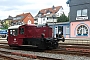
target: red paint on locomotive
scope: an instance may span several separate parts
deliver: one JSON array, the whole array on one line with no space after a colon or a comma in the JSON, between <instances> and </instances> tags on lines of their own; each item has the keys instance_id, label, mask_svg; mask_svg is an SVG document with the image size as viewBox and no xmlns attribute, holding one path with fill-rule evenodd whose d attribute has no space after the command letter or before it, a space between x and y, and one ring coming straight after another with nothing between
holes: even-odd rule
<instances>
[{"instance_id":1,"label":"red paint on locomotive","mask_svg":"<svg viewBox=\"0 0 90 60\"><path fill-rule=\"evenodd\" d=\"M56 39L55 39L51 36L53 36L52 33L52 28L48 26L44 26L38 27L34 25L21 25L23 26L18 26L14 27L16 26L10 27L8 29L8 42L9 46L25 46L29 45L30 46L31 45L35 47L39 47L41 49L52 48L56 48L58 45L58 41L60 40Z\"/></svg>"}]
</instances>

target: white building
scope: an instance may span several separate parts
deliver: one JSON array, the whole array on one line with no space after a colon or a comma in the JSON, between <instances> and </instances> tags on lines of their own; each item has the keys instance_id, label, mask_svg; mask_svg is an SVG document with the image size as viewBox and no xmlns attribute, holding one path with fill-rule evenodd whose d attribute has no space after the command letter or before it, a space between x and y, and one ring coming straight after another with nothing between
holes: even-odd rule
<instances>
[{"instance_id":1,"label":"white building","mask_svg":"<svg viewBox=\"0 0 90 60\"><path fill-rule=\"evenodd\" d=\"M40 10L36 16L34 18L35 22L34 20L34 23L39 25L39 24L52 23L56 23L57 21L57 17L60 17L63 13L63 7L61 6L54 7L54 5L52 8L48 8Z\"/></svg>"}]
</instances>

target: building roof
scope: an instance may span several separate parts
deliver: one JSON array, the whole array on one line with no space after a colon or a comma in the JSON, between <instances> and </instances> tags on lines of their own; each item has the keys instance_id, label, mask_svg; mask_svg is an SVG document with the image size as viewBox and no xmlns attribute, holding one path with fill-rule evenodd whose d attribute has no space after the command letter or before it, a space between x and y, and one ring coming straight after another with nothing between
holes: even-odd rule
<instances>
[{"instance_id":1,"label":"building roof","mask_svg":"<svg viewBox=\"0 0 90 60\"><path fill-rule=\"evenodd\" d=\"M20 14L15 17L22 17L20 16L24 17L20 20L24 20L29 14L32 16L30 13L22 13L24 14Z\"/></svg>"},{"instance_id":2,"label":"building roof","mask_svg":"<svg viewBox=\"0 0 90 60\"><path fill-rule=\"evenodd\" d=\"M22 21L30 14L31 17L34 17L29 13L21 13L23 14L15 15L17 16L13 18L21 17L21 19L13 19L13 22L16 23L18 21L22 22L20 21Z\"/></svg>"},{"instance_id":3,"label":"building roof","mask_svg":"<svg viewBox=\"0 0 90 60\"><path fill-rule=\"evenodd\" d=\"M4 20L13 20L13 17L9 15L7 19Z\"/></svg>"},{"instance_id":4,"label":"building roof","mask_svg":"<svg viewBox=\"0 0 90 60\"><path fill-rule=\"evenodd\" d=\"M54 7L54 6L51 8L41 9L36 16L36 17L40 14L43 16L48 13L49 13L54 14L58 12L61 7L62 9L62 6L58 6ZM48 15L49 15L50 14L48 14Z\"/></svg>"}]
</instances>

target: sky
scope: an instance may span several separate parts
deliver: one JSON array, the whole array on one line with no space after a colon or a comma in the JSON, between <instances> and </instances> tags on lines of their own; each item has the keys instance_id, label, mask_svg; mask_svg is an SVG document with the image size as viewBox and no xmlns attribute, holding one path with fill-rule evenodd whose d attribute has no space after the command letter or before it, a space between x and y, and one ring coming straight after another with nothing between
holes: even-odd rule
<instances>
[{"instance_id":1,"label":"sky","mask_svg":"<svg viewBox=\"0 0 90 60\"><path fill-rule=\"evenodd\" d=\"M23 13L27 13L30 12L34 18L40 10L43 9L48 8L52 8L53 4L55 6L62 6L64 11L65 15L68 16L69 10L69 6L66 4L67 0L0 0L0 20L2 20L8 18L9 15L13 17L15 17L15 16Z\"/></svg>"}]
</instances>

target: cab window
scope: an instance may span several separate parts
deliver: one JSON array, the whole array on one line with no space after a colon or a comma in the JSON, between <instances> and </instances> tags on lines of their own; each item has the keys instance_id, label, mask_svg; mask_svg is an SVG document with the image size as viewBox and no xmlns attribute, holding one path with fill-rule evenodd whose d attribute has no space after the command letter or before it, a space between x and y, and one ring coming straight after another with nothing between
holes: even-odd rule
<instances>
[{"instance_id":1,"label":"cab window","mask_svg":"<svg viewBox=\"0 0 90 60\"><path fill-rule=\"evenodd\" d=\"M10 35L17 36L18 34L18 29L14 29L10 30Z\"/></svg>"},{"instance_id":2,"label":"cab window","mask_svg":"<svg viewBox=\"0 0 90 60\"><path fill-rule=\"evenodd\" d=\"M20 28L20 34L24 34L24 28Z\"/></svg>"}]
</instances>

